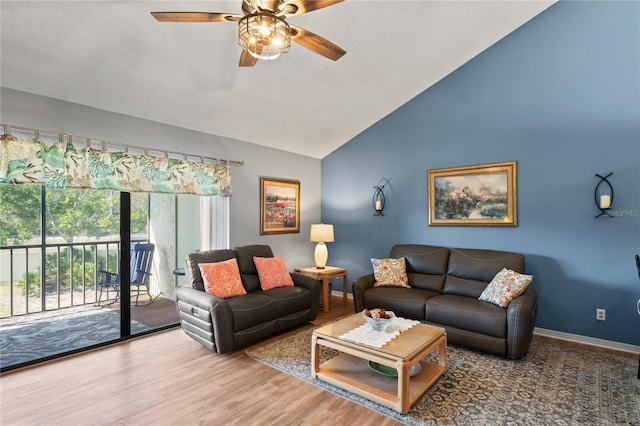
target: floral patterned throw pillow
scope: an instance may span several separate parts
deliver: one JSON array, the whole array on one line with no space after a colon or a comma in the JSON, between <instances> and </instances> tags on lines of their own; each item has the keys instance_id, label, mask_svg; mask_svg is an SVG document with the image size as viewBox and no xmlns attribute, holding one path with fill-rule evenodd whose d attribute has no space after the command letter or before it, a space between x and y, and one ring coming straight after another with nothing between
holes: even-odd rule
<instances>
[{"instance_id":1,"label":"floral patterned throw pillow","mask_svg":"<svg viewBox=\"0 0 640 426\"><path fill-rule=\"evenodd\" d=\"M202 275L206 292L220 298L226 298L234 296L243 295L247 294L245 289L242 283L236 258L233 258L225 261L213 263L202 263L198 264Z\"/></svg>"},{"instance_id":2,"label":"floral patterned throw pillow","mask_svg":"<svg viewBox=\"0 0 640 426\"><path fill-rule=\"evenodd\" d=\"M492 280L480 296L479 300L490 302L502 307L506 308L512 300L522 294L526 289L533 279L533 275L527 275L503 268Z\"/></svg>"},{"instance_id":3,"label":"floral patterned throw pillow","mask_svg":"<svg viewBox=\"0 0 640 426\"><path fill-rule=\"evenodd\" d=\"M406 271L406 265L405 258L404 257L397 259L390 258L380 259L372 258L371 261L373 268L376 281L373 287L388 286L403 287L410 288Z\"/></svg>"},{"instance_id":4,"label":"floral patterned throw pillow","mask_svg":"<svg viewBox=\"0 0 640 426\"><path fill-rule=\"evenodd\" d=\"M253 257L257 269L260 283L262 290L269 290L278 287L293 286L294 284L290 274L287 270L283 257L264 258L260 257Z\"/></svg>"}]
</instances>

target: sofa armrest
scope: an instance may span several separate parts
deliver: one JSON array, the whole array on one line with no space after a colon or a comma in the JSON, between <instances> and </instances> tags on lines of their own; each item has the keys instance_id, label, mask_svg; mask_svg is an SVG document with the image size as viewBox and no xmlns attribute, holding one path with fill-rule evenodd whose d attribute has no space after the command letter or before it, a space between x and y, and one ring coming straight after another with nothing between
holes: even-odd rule
<instances>
[{"instance_id":1,"label":"sofa armrest","mask_svg":"<svg viewBox=\"0 0 640 426\"><path fill-rule=\"evenodd\" d=\"M356 313L360 312L365 309L364 302L364 294L366 290L372 287L375 283L375 278L373 273L371 274L365 275L357 279L353 282L352 289L353 296L354 302L354 309Z\"/></svg>"},{"instance_id":2,"label":"sofa armrest","mask_svg":"<svg viewBox=\"0 0 640 426\"><path fill-rule=\"evenodd\" d=\"M206 346L211 347L219 353L229 352L233 350L233 318L231 310L226 300L212 295L208 293L185 286L179 286L176 290L176 300L182 328L193 338Z\"/></svg>"},{"instance_id":3,"label":"sofa armrest","mask_svg":"<svg viewBox=\"0 0 640 426\"><path fill-rule=\"evenodd\" d=\"M532 287L528 287L523 294L511 301L507 308L507 357L514 359L521 359L526 355L532 339L538 307L537 294L536 290Z\"/></svg>"},{"instance_id":4,"label":"sofa armrest","mask_svg":"<svg viewBox=\"0 0 640 426\"><path fill-rule=\"evenodd\" d=\"M311 317L310 322L316 319L318 311L320 296L320 285L319 281L309 276L304 275L296 273L290 273L292 278L295 286L303 287L309 290L311 294L312 299L311 308Z\"/></svg>"}]
</instances>

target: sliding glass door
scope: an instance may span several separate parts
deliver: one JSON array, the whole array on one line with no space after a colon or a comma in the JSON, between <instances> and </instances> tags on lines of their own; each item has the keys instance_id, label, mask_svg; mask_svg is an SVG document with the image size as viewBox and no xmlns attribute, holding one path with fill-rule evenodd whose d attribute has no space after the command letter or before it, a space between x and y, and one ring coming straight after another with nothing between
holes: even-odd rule
<instances>
[{"instance_id":1,"label":"sliding glass door","mask_svg":"<svg viewBox=\"0 0 640 426\"><path fill-rule=\"evenodd\" d=\"M2 125L4 129L3 140L10 144L2 169L4 178L0 186L0 366L3 371L43 360L125 339L137 335L177 325L175 302L176 284L186 282L175 270L183 266L186 254L199 248L228 247L228 197L231 191L229 163L243 163L198 156L196 162L187 160L189 155L159 151L156 157L143 148L55 133ZM215 220L210 207L206 215L201 213L199 196L176 195L185 192L216 198L225 197L226 202L217 204ZM135 194L121 191L158 191L150 194ZM202 221L206 226L206 232L199 230Z\"/></svg>"},{"instance_id":2,"label":"sliding glass door","mask_svg":"<svg viewBox=\"0 0 640 426\"><path fill-rule=\"evenodd\" d=\"M177 324L175 304L175 239L176 223L167 219L167 213L173 211L175 216L177 197L122 193L108 190L65 190L47 189L38 185L0 185L0 275L0 367L3 371L126 338L131 335L149 332ZM142 263L131 260L130 255L142 248L148 250Z\"/></svg>"}]
</instances>

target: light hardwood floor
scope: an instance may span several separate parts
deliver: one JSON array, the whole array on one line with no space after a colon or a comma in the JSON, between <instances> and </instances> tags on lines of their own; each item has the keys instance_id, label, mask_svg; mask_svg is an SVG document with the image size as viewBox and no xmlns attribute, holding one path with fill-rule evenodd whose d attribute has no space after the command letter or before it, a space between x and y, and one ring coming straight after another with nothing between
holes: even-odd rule
<instances>
[{"instance_id":1,"label":"light hardwood floor","mask_svg":"<svg viewBox=\"0 0 640 426\"><path fill-rule=\"evenodd\" d=\"M290 425L397 425L395 421L251 359L243 351L222 355L211 352L187 337L179 328L28 368L5 373L0 376L0 425L154 425ZM333 296L329 313L319 313L318 318L310 328L353 312L353 302L342 305L342 298ZM533 336L563 344L567 342ZM581 344L582 349L595 349Z\"/></svg>"},{"instance_id":2,"label":"light hardwood floor","mask_svg":"<svg viewBox=\"0 0 640 426\"><path fill-rule=\"evenodd\" d=\"M3 374L0 378L0 425L88 425L111 424L134 425L193 425L197 424L242 425L352 425L396 425L395 421L251 359L243 351L222 355L211 352L187 337L179 328L36 366ZM332 297L330 313L320 314L312 327L353 312L353 304L343 305L341 298Z\"/></svg>"}]
</instances>

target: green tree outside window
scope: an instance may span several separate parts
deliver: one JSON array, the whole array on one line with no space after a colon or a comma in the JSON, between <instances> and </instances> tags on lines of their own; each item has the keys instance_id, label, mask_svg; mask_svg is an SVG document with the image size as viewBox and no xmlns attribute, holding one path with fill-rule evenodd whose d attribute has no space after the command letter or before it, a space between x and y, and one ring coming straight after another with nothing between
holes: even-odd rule
<instances>
[{"instance_id":1,"label":"green tree outside window","mask_svg":"<svg viewBox=\"0 0 640 426\"><path fill-rule=\"evenodd\" d=\"M43 210L45 215L46 239L48 244L64 242L69 243L80 241L93 242L103 240L119 240L119 192L110 190L45 189L39 185L0 185L0 245L6 246L28 245L33 247L41 244ZM45 281L48 293L68 289L70 285L95 287L95 272L102 269L117 270L116 255L110 255L108 260L98 255L98 265L95 264L93 248L82 249L76 248L61 254L59 261L56 254L46 254ZM148 211L148 194L136 193L131 195L131 234L147 235ZM28 292L30 296L39 295L42 269L40 264L35 270L25 274L16 281L16 287L25 295L28 279ZM45 206L41 205L41 191L45 191ZM70 256L73 256L73 271L71 271ZM82 265L83 261L85 266L83 275Z\"/></svg>"}]
</instances>

